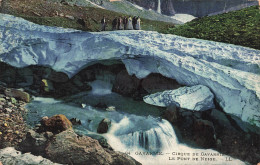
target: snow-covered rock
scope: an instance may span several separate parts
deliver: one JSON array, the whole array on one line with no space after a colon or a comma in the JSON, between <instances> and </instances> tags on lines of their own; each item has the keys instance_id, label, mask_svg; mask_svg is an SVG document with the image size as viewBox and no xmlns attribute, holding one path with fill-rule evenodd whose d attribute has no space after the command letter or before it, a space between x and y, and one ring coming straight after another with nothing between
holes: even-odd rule
<instances>
[{"instance_id":1,"label":"snow-covered rock","mask_svg":"<svg viewBox=\"0 0 260 165\"><path fill-rule=\"evenodd\" d=\"M129 74L134 74L139 78L143 78L151 73L159 73L167 77L175 79L180 83L187 86L191 86L200 84L208 87L214 94L221 107L228 113L233 114L239 117L244 121L250 122L260 126L260 51L249 48L227 44L209 41L181 37L173 35L161 34L156 32L142 31L122 31L91 33L37 25L16 17L0 14L0 61L2 61L18 67L23 67L31 65L42 65L49 66L58 71L65 72L70 78L85 67L105 60L114 61L112 60L122 61L125 65Z\"/></svg>"},{"instance_id":2,"label":"snow-covered rock","mask_svg":"<svg viewBox=\"0 0 260 165\"><path fill-rule=\"evenodd\" d=\"M146 103L158 106L165 107L169 106L172 104L174 104L179 107L184 108L189 110L202 111L214 108L215 107L213 101L214 96L211 92L206 86L200 85L195 85L197 86L187 87L182 87L175 90L167 90L162 92L158 92L144 97L143 99Z\"/></svg>"},{"instance_id":3,"label":"snow-covered rock","mask_svg":"<svg viewBox=\"0 0 260 165\"><path fill-rule=\"evenodd\" d=\"M22 154L20 151L18 151L11 147L6 147L8 148L1 149L0 152L0 163L2 163L4 165L30 165L59 165L59 164L51 162L50 160L46 159L41 156L35 156L29 153Z\"/></svg>"}]
</instances>

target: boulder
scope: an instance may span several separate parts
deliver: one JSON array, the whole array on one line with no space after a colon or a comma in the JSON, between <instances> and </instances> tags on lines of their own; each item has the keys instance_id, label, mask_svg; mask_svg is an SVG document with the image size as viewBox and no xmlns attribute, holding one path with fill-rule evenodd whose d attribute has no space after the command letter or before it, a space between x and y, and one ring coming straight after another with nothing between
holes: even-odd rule
<instances>
[{"instance_id":1,"label":"boulder","mask_svg":"<svg viewBox=\"0 0 260 165\"><path fill-rule=\"evenodd\" d=\"M53 140L47 145L46 149L47 157L53 161L64 164L82 164L101 165L99 164L106 165L115 165L119 164L130 165L134 165L141 164L126 156L122 156L122 154L106 149L102 148L98 141L86 136L79 136L71 129L58 133Z\"/></svg>"},{"instance_id":2,"label":"boulder","mask_svg":"<svg viewBox=\"0 0 260 165\"><path fill-rule=\"evenodd\" d=\"M195 85L197 86L187 87L182 87L175 90L167 90L163 92L160 92L146 96L143 99L146 103L158 106L165 107L170 106L168 105L174 104L179 107L184 108L189 110L202 111L214 108L215 107L213 101L214 96L211 92L206 86L200 85Z\"/></svg>"},{"instance_id":3,"label":"boulder","mask_svg":"<svg viewBox=\"0 0 260 165\"><path fill-rule=\"evenodd\" d=\"M15 83L16 77L16 73L17 75L15 68L1 62L0 63L0 81L1 81L9 85L10 86L14 85Z\"/></svg>"},{"instance_id":4,"label":"boulder","mask_svg":"<svg viewBox=\"0 0 260 165\"><path fill-rule=\"evenodd\" d=\"M75 118L71 118L70 121L73 125L81 125L81 121L79 119Z\"/></svg>"},{"instance_id":5,"label":"boulder","mask_svg":"<svg viewBox=\"0 0 260 165\"><path fill-rule=\"evenodd\" d=\"M52 71L50 75L48 75L47 79L48 79L54 82L59 83L63 83L68 81L69 79L69 78L66 74L62 72L58 72Z\"/></svg>"},{"instance_id":6,"label":"boulder","mask_svg":"<svg viewBox=\"0 0 260 165\"><path fill-rule=\"evenodd\" d=\"M24 152L30 152L34 154L43 156L55 162L66 164L75 164L108 165L122 165L120 164L129 165L138 165L141 164L125 154L113 151L113 150L107 142L105 138L98 135L92 135L99 140L92 139L91 137L77 135L72 129L68 129L57 134L54 134L50 132L44 132L38 133L33 130L29 130L25 139L19 146L19 149ZM43 117L43 121L46 122L52 118Z\"/></svg>"},{"instance_id":7,"label":"boulder","mask_svg":"<svg viewBox=\"0 0 260 165\"><path fill-rule=\"evenodd\" d=\"M250 125L250 124L243 121L238 117L233 115L230 115L232 119L240 129L247 133L252 132L257 134L260 135L260 128L253 125Z\"/></svg>"},{"instance_id":8,"label":"boulder","mask_svg":"<svg viewBox=\"0 0 260 165\"><path fill-rule=\"evenodd\" d=\"M104 148L106 148L110 150L114 150L112 148L108 143L106 138L101 135L97 134L90 134L86 135L94 139L98 140L99 144Z\"/></svg>"},{"instance_id":9,"label":"boulder","mask_svg":"<svg viewBox=\"0 0 260 165\"><path fill-rule=\"evenodd\" d=\"M41 132L45 131L49 131L54 133L58 133L66 130L72 128L72 123L67 119L65 115L59 114L60 115L56 115L50 118L46 118L46 117L41 120L41 123L42 125L40 129Z\"/></svg>"},{"instance_id":10,"label":"boulder","mask_svg":"<svg viewBox=\"0 0 260 165\"><path fill-rule=\"evenodd\" d=\"M138 88L140 84L140 80L134 76L130 76L126 70L122 70L116 77L116 80L114 85L113 86L112 91L120 94L124 96L133 96L138 90Z\"/></svg>"},{"instance_id":11,"label":"boulder","mask_svg":"<svg viewBox=\"0 0 260 165\"><path fill-rule=\"evenodd\" d=\"M162 91L167 90L171 90L179 88L181 86L176 82L178 81L168 78L165 77L160 74L153 74L155 73L148 75L147 77L142 80L141 84L143 89L149 93L161 92Z\"/></svg>"},{"instance_id":12,"label":"boulder","mask_svg":"<svg viewBox=\"0 0 260 165\"><path fill-rule=\"evenodd\" d=\"M217 122L217 124L223 127L226 127L230 129L234 129L229 120L225 114L219 110L215 109L213 109L210 114L211 118L216 122Z\"/></svg>"},{"instance_id":13,"label":"boulder","mask_svg":"<svg viewBox=\"0 0 260 165\"><path fill-rule=\"evenodd\" d=\"M249 162L249 164L256 164L259 162L260 154L260 140L259 142L260 137L259 135L250 133L246 133L240 130L238 131L234 131L231 129L227 128L223 128L218 130L217 131L217 138L221 140L221 145L218 145L218 140L217 142L217 146L219 150L222 153L228 155L232 155L244 161L245 162Z\"/></svg>"},{"instance_id":14,"label":"boulder","mask_svg":"<svg viewBox=\"0 0 260 165\"><path fill-rule=\"evenodd\" d=\"M103 102L100 102L98 103L93 107L105 109L108 108L107 104Z\"/></svg>"},{"instance_id":15,"label":"boulder","mask_svg":"<svg viewBox=\"0 0 260 165\"><path fill-rule=\"evenodd\" d=\"M140 165L142 164L138 162L131 157L126 154L119 152L114 152L110 150L107 150L107 152L111 154L113 160L112 165Z\"/></svg>"},{"instance_id":16,"label":"boulder","mask_svg":"<svg viewBox=\"0 0 260 165\"><path fill-rule=\"evenodd\" d=\"M106 111L111 111L109 112L116 111L116 107L114 106L108 106L106 109Z\"/></svg>"},{"instance_id":17,"label":"boulder","mask_svg":"<svg viewBox=\"0 0 260 165\"><path fill-rule=\"evenodd\" d=\"M188 116L192 116L194 114L190 111L183 111L182 113L181 111L181 116L184 117Z\"/></svg>"},{"instance_id":18,"label":"boulder","mask_svg":"<svg viewBox=\"0 0 260 165\"><path fill-rule=\"evenodd\" d=\"M44 133L38 133L33 130L29 130L26 135L26 137L19 146L19 149L24 152L30 152L34 154L39 155L43 154L45 151L45 147L47 143L47 141L49 137L44 136Z\"/></svg>"},{"instance_id":19,"label":"boulder","mask_svg":"<svg viewBox=\"0 0 260 165\"><path fill-rule=\"evenodd\" d=\"M53 83L49 80L45 79L42 79L41 81L41 85L42 91L47 93L53 91L54 91Z\"/></svg>"},{"instance_id":20,"label":"boulder","mask_svg":"<svg viewBox=\"0 0 260 165\"><path fill-rule=\"evenodd\" d=\"M75 19L73 16L69 15L65 15L66 18L73 20Z\"/></svg>"},{"instance_id":21,"label":"boulder","mask_svg":"<svg viewBox=\"0 0 260 165\"><path fill-rule=\"evenodd\" d=\"M75 75L77 76L74 76L72 80L73 84L74 84L78 87L83 87L84 85L84 84L80 76L79 75Z\"/></svg>"},{"instance_id":22,"label":"boulder","mask_svg":"<svg viewBox=\"0 0 260 165\"><path fill-rule=\"evenodd\" d=\"M55 89L55 93L54 94L58 96L65 96L77 93L82 92L82 89L86 91L87 90L92 89L88 86L85 86L87 87L81 89L79 88L73 83L69 81L68 82L62 83L58 83L54 85Z\"/></svg>"},{"instance_id":23,"label":"boulder","mask_svg":"<svg viewBox=\"0 0 260 165\"><path fill-rule=\"evenodd\" d=\"M1 149L0 152L0 159L1 157L0 165L1 163L4 165L30 165L58 165L58 163L54 163L49 160L44 158L41 156L35 156L29 153L22 154L20 151L18 151L11 147L6 147L8 148Z\"/></svg>"},{"instance_id":24,"label":"boulder","mask_svg":"<svg viewBox=\"0 0 260 165\"><path fill-rule=\"evenodd\" d=\"M104 133L107 133L109 128L111 125L111 120L110 120L106 118L102 120L99 124L98 128L97 129L97 133L102 133L100 134Z\"/></svg>"},{"instance_id":25,"label":"boulder","mask_svg":"<svg viewBox=\"0 0 260 165\"><path fill-rule=\"evenodd\" d=\"M82 103L81 106L83 108L84 108L88 105Z\"/></svg>"},{"instance_id":26,"label":"boulder","mask_svg":"<svg viewBox=\"0 0 260 165\"><path fill-rule=\"evenodd\" d=\"M30 103L30 95L26 92L19 90L10 88L6 88L4 92L6 96L11 97L13 97L21 100L28 103L29 101Z\"/></svg>"},{"instance_id":27,"label":"boulder","mask_svg":"<svg viewBox=\"0 0 260 165\"><path fill-rule=\"evenodd\" d=\"M11 97L11 103L13 104L17 104L17 100L15 98Z\"/></svg>"},{"instance_id":28,"label":"boulder","mask_svg":"<svg viewBox=\"0 0 260 165\"><path fill-rule=\"evenodd\" d=\"M16 84L21 87L27 87L32 85L33 83L33 71L29 68L28 67L26 68L18 69L17 72L16 80Z\"/></svg>"},{"instance_id":29,"label":"boulder","mask_svg":"<svg viewBox=\"0 0 260 165\"><path fill-rule=\"evenodd\" d=\"M202 115L203 113L197 111L193 113L193 116L198 119L201 119L202 117Z\"/></svg>"},{"instance_id":30,"label":"boulder","mask_svg":"<svg viewBox=\"0 0 260 165\"><path fill-rule=\"evenodd\" d=\"M166 111L164 112L163 117L164 118L169 121L169 122L173 124L177 122L178 122L178 110L176 106L174 105L169 105L171 106L167 107Z\"/></svg>"},{"instance_id":31,"label":"boulder","mask_svg":"<svg viewBox=\"0 0 260 165\"><path fill-rule=\"evenodd\" d=\"M187 139L192 139L193 135L194 137L193 133L193 129L194 121L195 120L193 116L192 115L189 115L185 116L180 116L179 123L177 123L178 125L178 129L179 127L182 132L182 134L184 137L185 135Z\"/></svg>"},{"instance_id":32,"label":"boulder","mask_svg":"<svg viewBox=\"0 0 260 165\"><path fill-rule=\"evenodd\" d=\"M211 122L207 120L198 119L196 120L195 121L193 125L194 139L194 140L196 143L198 145L205 148L210 148L214 147L216 143L216 139L215 130L212 122Z\"/></svg>"}]
</instances>

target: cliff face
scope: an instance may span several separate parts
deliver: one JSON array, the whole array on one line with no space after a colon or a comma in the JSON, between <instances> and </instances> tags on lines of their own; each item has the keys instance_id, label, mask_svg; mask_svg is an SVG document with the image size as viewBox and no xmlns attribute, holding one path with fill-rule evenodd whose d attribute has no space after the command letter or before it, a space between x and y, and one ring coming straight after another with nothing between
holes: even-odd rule
<instances>
[{"instance_id":1,"label":"cliff face","mask_svg":"<svg viewBox=\"0 0 260 165\"><path fill-rule=\"evenodd\" d=\"M161 0L162 2L161 3L161 7L160 5L162 12L162 14L169 15L174 15L175 13L174 4L172 0Z\"/></svg>"},{"instance_id":2,"label":"cliff face","mask_svg":"<svg viewBox=\"0 0 260 165\"><path fill-rule=\"evenodd\" d=\"M193 15L197 17L200 17L212 14L213 13L222 13L228 11L229 9L236 10L243 8L248 6L257 5L257 0L204 0L160 0L161 8L161 10L162 14L169 15L174 15L176 11L176 13L184 13ZM147 9L157 10L159 2L159 0L127 0L129 1L143 7Z\"/></svg>"}]
</instances>

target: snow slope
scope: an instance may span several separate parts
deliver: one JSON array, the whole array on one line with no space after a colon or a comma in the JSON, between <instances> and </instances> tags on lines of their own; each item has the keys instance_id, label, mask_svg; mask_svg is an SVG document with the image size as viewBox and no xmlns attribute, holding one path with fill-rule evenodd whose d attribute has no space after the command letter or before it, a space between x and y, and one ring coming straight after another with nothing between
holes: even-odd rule
<instances>
[{"instance_id":1,"label":"snow slope","mask_svg":"<svg viewBox=\"0 0 260 165\"><path fill-rule=\"evenodd\" d=\"M32 65L47 65L58 71L64 72L71 77L81 70L84 67L96 63L101 60L121 60L125 65L130 75L134 74L141 79L151 73L160 73L167 77L176 79L179 83L191 86L200 84L208 87L214 93L215 97L219 103L227 113L234 114L243 120L260 126L260 51L244 47L208 41L181 37L173 35L160 34L156 32L140 31L120 31L96 33L91 33L59 28L42 26L31 23L22 19L7 15L0 14L0 60L14 66L21 67Z\"/></svg>"}]
</instances>

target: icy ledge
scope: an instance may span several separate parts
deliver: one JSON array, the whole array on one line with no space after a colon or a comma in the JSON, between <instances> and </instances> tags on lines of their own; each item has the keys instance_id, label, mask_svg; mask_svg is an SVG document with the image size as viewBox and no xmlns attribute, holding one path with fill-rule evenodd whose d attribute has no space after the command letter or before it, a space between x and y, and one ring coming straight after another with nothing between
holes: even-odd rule
<instances>
[{"instance_id":1,"label":"icy ledge","mask_svg":"<svg viewBox=\"0 0 260 165\"><path fill-rule=\"evenodd\" d=\"M123 31L94 33L90 33L59 28L42 26L31 23L22 19L7 15L0 14L0 60L17 67L22 67L30 65L47 65L58 71L65 72L71 77L84 67L102 60L120 60L125 64L129 74L134 74L141 79L151 73L159 73L167 77L175 79L180 83L187 86L191 86L200 84L208 87L213 93L225 112L236 115L245 121L255 124L260 127L260 51L248 48L221 43L195 39L185 38L173 35L160 34L156 32L138 31Z\"/></svg>"},{"instance_id":2,"label":"icy ledge","mask_svg":"<svg viewBox=\"0 0 260 165\"><path fill-rule=\"evenodd\" d=\"M163 92L157 92L157 93L146 96L143 98L144 102L153 105L164 107L171 106L169 105L174 104L179 107L184 108L189 110L202 111L210 109L215 108L213 101L214 96L206 86L200 85L195 85L197 86L187 87L182 87L175 90L167 90Z\"/></svg>"}]
</instances>

